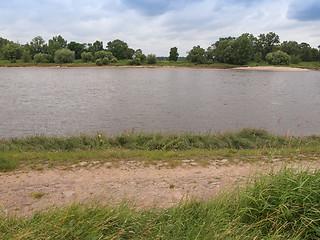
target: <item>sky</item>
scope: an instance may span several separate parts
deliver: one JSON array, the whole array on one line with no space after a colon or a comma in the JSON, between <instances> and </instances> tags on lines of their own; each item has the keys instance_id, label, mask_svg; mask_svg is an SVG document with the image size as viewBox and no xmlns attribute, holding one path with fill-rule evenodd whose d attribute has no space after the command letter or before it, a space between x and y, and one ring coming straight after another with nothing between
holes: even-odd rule
<instances>
[{"instance_id":1,"label":"sky","mask_svg":"<svg viewBox=\"0 0 320 240\"><path fill-rule=\"evenodd\" d=\"M320 43L320 0L200 0L27 0L0 0L0 37L22 44L29 42L36 36L41 36L47 41L54 36L61 35L69 42L74 41L82 43L92 43L98 40L103 42L105 47L107 42L117 39L124 40L132 49L142 49L145 54L155 54L159 56L168 56L171 47L177 47L180 56L186 56L193 46L199 45L205 49L222 37L232 36L237 37L244 33L251 33L257 36L262 33L275 32L280 36L281 42L291 40L308 43L313 47L317 48Z\"/></svg>"}]
</instances>

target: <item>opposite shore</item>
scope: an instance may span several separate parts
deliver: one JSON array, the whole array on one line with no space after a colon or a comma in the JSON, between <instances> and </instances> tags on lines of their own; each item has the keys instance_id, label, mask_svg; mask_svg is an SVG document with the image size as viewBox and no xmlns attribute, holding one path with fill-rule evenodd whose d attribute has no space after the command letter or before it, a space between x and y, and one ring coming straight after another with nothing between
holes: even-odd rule
<instances>
[{"instance_id":1,"label":"opposite shore","mask_svg":"<svg viewBox=\"0 0 320 240\"><path fill-rule=\"evenodd\" d=\"M252 66L234 67L230 67L224 68L226 67L212 66L163 66L151 65L129 66L131 65L117 66L112 65L106 66L88 66L74 65L76 66L67 65L45 66L47 65L42 66L33 65L29 66L0 66L0 70L2 68L136 68L134 69L139 68L138 69L142 68L163 69L161 68L168 69L181 69L204 70L238 70L261 71L291 71L289 72L296 71L314 71L318 69L312 69L295 67L285 66L278 67L276 66Z\"/></svg>"}]
</instances>

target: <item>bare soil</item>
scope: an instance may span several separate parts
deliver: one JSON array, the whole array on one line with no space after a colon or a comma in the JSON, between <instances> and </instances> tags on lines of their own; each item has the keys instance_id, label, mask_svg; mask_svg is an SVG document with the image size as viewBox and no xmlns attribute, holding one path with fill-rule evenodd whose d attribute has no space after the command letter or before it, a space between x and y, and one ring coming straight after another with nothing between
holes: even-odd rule
<instances>
[{"instance_id":1,"label":"bare soil","mask_svg":"<svg viewBox=\"0 0 320 240\"><path fill-rule=\"evenodd\" d=\"M138 208L143 207L167 207L177 204L181 201L192 198L199 199L206 199L210 198L223 189L228 189L236 187L258 172L268 173L271 168L278 169L285 163L279 159L275 159L270 163L261 162L255 163L230 163L225 159L205 167L200 166L191 160L185 160L182 166L174 168L168 168L158 165L154 165L146 167L139 163L131 162L122 164L118 167L114 167L107 163L103 164L97 163L88 165L84 162L66 169L58 168L53 169L17 171L8 173L0 173L0 214L6 215L16 215L27 216L39 210L44 210L57 206L79 202L109 204L117 204L125 199ZM313 168L320 167L320 161L300 161L288 165L295 167L302 165L308 167L311 163Z\"/></svg>"}]
</instances>

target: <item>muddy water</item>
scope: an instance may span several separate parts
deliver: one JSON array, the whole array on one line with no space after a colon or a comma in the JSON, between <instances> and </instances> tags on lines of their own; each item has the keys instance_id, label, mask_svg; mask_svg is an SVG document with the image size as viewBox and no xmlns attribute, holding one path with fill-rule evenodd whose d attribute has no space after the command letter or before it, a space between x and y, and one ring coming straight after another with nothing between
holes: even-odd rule
<instances>
[{"instance_id":1,"label":"muddy water","mask_svg":"<svg viewBox=\"0 0 320 240\"><path fill-rule=\"evenodd\" d=\"M201 133L236 130L246 127L256 127L283 134L290 130L289 134L300 135L320 134L320 72L312 71L303 72L224 70L161 69L93 68L73 68L69 69L53 68L1 68L0 73L0 138L20 137L41 134L50 135L93 134L100 132L111 134L118 134L124 131L169 132L190 132Z\"/></svg>"}]
</instances>

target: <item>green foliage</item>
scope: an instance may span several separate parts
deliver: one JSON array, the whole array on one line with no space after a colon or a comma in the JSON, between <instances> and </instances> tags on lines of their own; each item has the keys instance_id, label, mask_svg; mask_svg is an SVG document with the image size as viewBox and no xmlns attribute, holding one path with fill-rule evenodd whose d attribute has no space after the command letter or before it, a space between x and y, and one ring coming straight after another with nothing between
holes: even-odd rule
<instances>
[{"instance_id":1,"label":"green foliage","mask_svg":"<svg viewBox=\"0 0 320 240\"><path fill-rule=\"evenodd\" d=\"M6 155L2 153L0 156L0 171L10 171L14 169L18 168L19 164L17 160L12 159L8 156L6 156Z\"/></svg>"},{"instance_id":2,"label":"green foliage","mask_svg":"<svg viewBox=\"0 0 320 240\"><path fill-rule=\"evenodd\" d=\"M148 54L146 60L147 63L150 64L156 64L157 63L157 59L155 54Z\"/></svg>"},{"instance_id":3,"label":"green foliage","mask_svg":"<svg viewBox=\"0 0 320 240\"><path fill-rule=\"evenodd\" d=\"M280 44L280 39L278 35L277 34L273 32L270 32L266 34L261 34L258 36L257 47L258 51L260 50L263 56L263 58L265 58L267 54L272 52L275 51L278 46L279 42Z\"/></svg>"},{"instance_id":4,"label":"green foliage","mask_svg":"<svg viewBox=\"0 0 320 240\"><path fill-rule=\"evenodd\" d=\"M299 43L300 51L300 57L302 61L308 62L317 61L318 59L318 55L319 53L317 49L311 48L311 47L308 43L304 43L304 42L300 44Z\"/></svg>"},{"instance_id":5,"label":"green foliage","mask_svg":"<svg viewBox=\"0 0 320 240\"><path fill-rule=\"evenodd\" d=\"M94 61L94 57L92 53L90 52L83 52L81 55L81 57L84 63L88 62L92 62Z\"/></svg>"},{"instance_id":6,"label":"green foliage","mask_svg":"<svg viewBox=\"0 0 320 240\"><path fill-rule=\"evenodd\" d=\"M0 151L36 151L40 150L53 151L62 151L98 149L117 148L121 148L133 150L137 149L146 150L178 150L201 149L238 149L273 148L279 148L287 146L297 147L298 146L320 146L320 139L296 138L288 138L279 136L275 136L263 130L255 129L244 129L239 132L207 135L187 134L180 135L176 134L164 134L156 133L152 134L142 133L137 134L129 133L124 133L120 135L111 137L102 136L100 139L95 136L82 136L65 138L52 137L54 138L38 136L22 139L0 140Z\"/></svg>"},{"instance_id":7,"label":"green foliage","mask_svg":"<svg viewBox=\"0 0 320 240\"><path fill-rule=\"evenodd\" d=\"M115 57L119 60L128 59L132 59L132 58L134 54L134 50L128 47L127 43L118 39L114 40L107 43L107 48L113 55Z\"/></svg>"},{"instance_id":8,"label":"green foliage","mask_svg":"<svg viewBox=\"0 0 320 240\"><path fill-rule=\"evenodd\" d=\"M102 60L100 57L98 60L97 58L95 62L97 66L102 66L103 65Z\"/></svg>"},{"instance_id":9,"label":"green foliage","mask_svg":"<svg viewBox=\"0 0 320 240\"><path fill-rule=\"evenodd\" d=\"M22 60L24 63L28 63L32 61L30 51L28 51L24 50L22 54Z\"/></svg>"},{"instance_id":10,"label":"green foliage","mask_svg":"<svg viewBox=\"0 0 320 240\"><path fill-rule=\"evenodd\" d=\"M286 53L291 56L298 56L300 53L300 48L298 42L294 41L285 41L283 42L282 42L280 46L280 50Z\"/></svg>"},{"instance_id":11,"label":"green foliage","mask_svg":"<svg viewBox=\"0 0 320 240\"><path fill-rule=\"evenodd\" d=\"M141 59L137 57L134 57L131 61L130 59L128 63L130 64L128 65L141 65L142 63Z\"/></svg>"},{"instance_id":12,"label":"green foliage","mask_svg":"<svg viewBox=\"0 0 320 240\"><path fill-rule=\"evenodd\" d=\"M19 44L15 43L10 43L6 45L1 48L4 58L4 59L9 60L14 60L21 59L23 50L21 46Z\"/></svg>"},{"instance_id":13,"label":"green foliage","mask_svg":"<svg viewBox=\"0 0 320 240\"><path fill-rule=\"evenodd\" d=\"M53 37L53 38L49 40L49 43L47 47L47 53L52 54L50 55L54 56L56 51L67 47L67 42L60 34L59 36Z\"/></svg>"},{"instance_id":14,"label":"green foliage","mask_svg":"<svg viewBox=\"0 0 320 240\"><path fill-rule=\"evenodd\" d=\"M66 63L73 63L75 61L75 57L74 52L66 48L62 48L64 49L57 50L54 55L54 62L59 64Z\"/></svg>"},{"instance_id":15,"label":"green foliage","mask_svg":"<svg viewBox=\"0 0 320 240\"><path fill-rule=\"evenodd\" d=\"M99 66L104 65L109 65L111 63L116 63L117 61L117 60L113 55L111 52L107 51L99 51L95 53L95 58L96 60L100 59L101 60L95 63ZM98 65L99 64L101 65Z\"/></svg>"},{"instance_id":16,"label":"green foliage","mask_svg":"<svg viewBox=\"0 0 320 240\"><path fill-rule=\"evenodd\" d=\"M177 61L179 56L178 49L177 47L174 47L170 49L169 57L169 61Z\"/></svg>"},{"instance_id":17,"label":"green foliage","mask_svg":"<svg viewBox=\"0 0 320 240\"><path fill-rule=\"evenodd\" d=\"M205 63L205 49L201 48L198 44L198 46L194 46L193 48L188 54L186 58L186 60L191 62L201 64Z\"/></svg>"},{"instance_id":18,"label":"green foliage","mask_svg":"<svg viewBox=\"0 0 320 240\"><path fill-rule=\"evenodd\" d=\"M44 40L41 36L36 36L38 37L33 38L27 50L30 50L31 55L33 56L38 53L46 53L47 45L45 45L45 41Z\"/></svg>"},{"instance_id":19,"label":"green foliage","mask_svg":"<svg viewBox=\"0 0 320 240\"><path fill-rule=\"evenodd\" d=\"M252 57L253 48L253 44L247 36L248 35L242 35L236 39L231 37L227 38L223 38L218 41L214 44L215 48L216 49L212 50L214 57L214 59L220 62L225 63L241 65L247 64ZM209 55L210 51L208 48L207 55Z\"/></svg>"},{"instance_id":20,"label":"green foliage","mask_svg":"<svg viewBox=\"0 0 320 240\"><path fill-rule=\"evenodd\" d=\"M71 42L67 45L67 48L75 53L75 59L82 59L82 54L85 50L85 44L81 43L78 43L73 41Z\"/></svg>"},{"instance_id":21,"label":"green foliage","mask_svg":"<svg viewBox=\"0 0 320 240\"><path fill-rule=\"evenodd\" d=\"M141 52L142 53L138 52L139 53L135 53L133 60L134 58L138 58L142 61L140 62L145 62L147 58L147 56ZM133 65L135 65L134 63Z\"/></svg>"},{"instance_id":22,"label":"green foliage","mask_svg":"<svg viewBox=\"0 0 320 240\"><path fill-rule=\"evenodd\" d=\"M299 64L301 61L300 56L294 55L290 55L290 57L291 61L289 61L293 64Z\"/></svg>"},{"instance_id":23,"label":"green foliage","mask_svg":"<svg viewBox=\"0 0 320 240\"><path fill-rule=\"evenodd\" d=\"M34 61L37 63L47 63L52 62L52 56L49 54L48 54L39 53L34 56Z\"/></svg>"},{"instance_id":24,"label":"green foliage","mask_svg":"<svg viewBox=\"0 0 320 240\"><path fill-rule=\"evenodd\" d=\"M283 52L279 50L279 51L274 52L270 53L268 53L266 57L266 61L270 64L275 65L289 65L291 59L289 55L288 54Z\"/></svg>"},{"instance_id":25,"label":"green foliage","mask_svg":"<svg viewBox=\"0 0 320 240\"><path fill-rule=\"evenodd\" d=\"M93 54L95 54L95 52L102 51L103 49L103 43L102 41L98 41L98 40L92 44L88 44L88 51L92 53Z\"/></svg>"}]
</instances>

